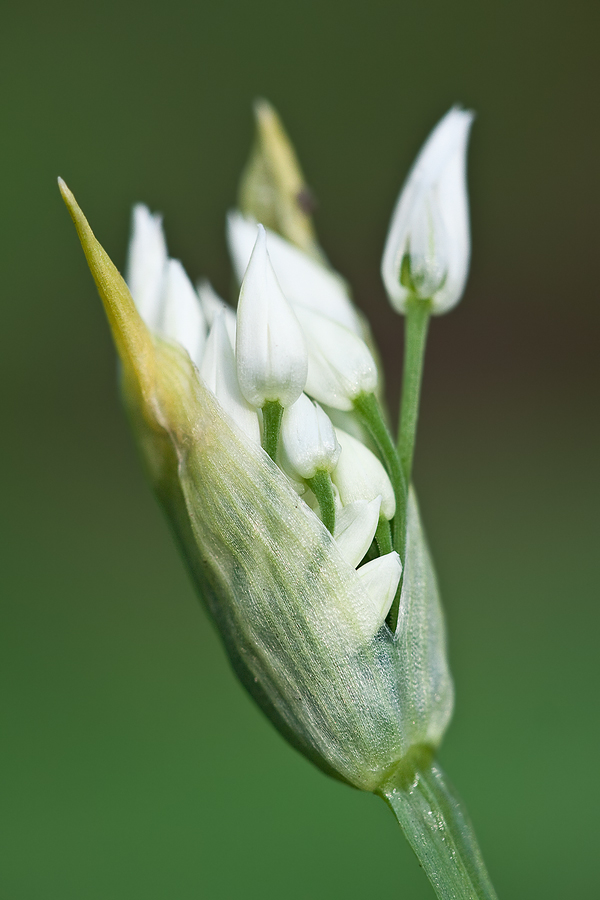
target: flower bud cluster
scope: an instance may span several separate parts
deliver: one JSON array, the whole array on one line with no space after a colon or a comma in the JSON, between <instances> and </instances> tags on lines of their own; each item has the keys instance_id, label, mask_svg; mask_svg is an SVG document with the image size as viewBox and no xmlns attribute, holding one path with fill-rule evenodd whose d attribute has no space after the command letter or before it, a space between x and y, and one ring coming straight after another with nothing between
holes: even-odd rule
<instances>
[{"instance_id":1,"label":"flower bud cluster","mask_svg":"<svg viewBox=\"0 0 600 900\"><path fill-rule=\"evenodd\" d=\"M169 259L160 218L143 206L135 206L127 270L127 278L135 304L149 328L159 336L179 343L188 353L203 383L214 395L231 422L256 444L261 444L265 407L277 403L283 410L276 461L301 497L324 518L318 488L324 477L331 491L333 536L344 559L355 568L362 563L372 544L380 519L392 520L395 510L394 490L380 459L364 443L334 425L320 404L352 414L354 400L362 394L371 394L377 389L378 367L362 335L362 327L342 278L283 238L237 212L228 218L228 237L235 270L241 283L237 312L221 300L206 280L194 288L179 261ZM396 592L403 567L397 553L393 551L361 565L357 572L371 611L375 632L383 624Z\"/></svg>"},{"instance_id":2,"label":"flower bud cluster","mask_svg":"<svg viewBox=\"0 0 600 900\"><path fill-rule=\"evenodd\" d=\"M471 114L454 108L433 131L408 178L393 215L382 263L382 277L392 305L407 316L408 377L397 445L392 441L378 397L380 378L367 327L353 305L346 282L329 266L316 240L306 202L307 190L292 148L273 110L262 101L257 107L258 140L241 182L240 209L227 218L227 239L240 290L236 310L221 300L207 281L193 285L180 262L169 257L160 218L141 205L135 207L125 282L101 246L67 186L59 182L101 297L121 361L122 392L146 468L178 538L200 594L213 617L238 676L285 737L323 769L364 790L378 790L415 749L438 747L452 712L453 690L446 656L444 623L435 576L410 479L425 320L457 303L465 284L469 253L465 156ZM408 451L400 454L404 420Z\"/></svg>"}]
</instances>

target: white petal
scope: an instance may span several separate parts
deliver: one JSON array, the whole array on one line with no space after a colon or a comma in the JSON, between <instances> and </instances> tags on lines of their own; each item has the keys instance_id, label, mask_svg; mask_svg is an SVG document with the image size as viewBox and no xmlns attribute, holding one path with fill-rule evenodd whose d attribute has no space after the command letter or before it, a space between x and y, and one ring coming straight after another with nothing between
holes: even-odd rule
<instances>
[{"instance_id":1,"label":"white petal","mask_svg":"<svg viewBox=\"0 0 600 900\"><path fill-rule=\"evenodd\" d=\"M233 346L235 346L236 316L235 312L230 305L225 302L216 292L209 281L206 278L197 283L197 290L205 317L209 328L211 327L218 313L223 312L225 316L225 323Z\"/></svg>"},{"instance_id":2,"label":"white petal","mask_svg":"<svg viewBox=\"0 0 600 900\"><path fill-rule=\"evenodd\" d=\"M334 536L339 550L344 559L352 566L356 567L364 557L372 542L378 525L381 502L381 498L377 497L370 501L357 501L346 506L336 513Z\"/></svg>"},{"instance_id":3,"label":"white petal","mask_svg":"<svg viewBox=\"0 0 600 900\"><path fill-rule=\"evenodd\" d=\"M260 429L257 411L246 401L241 392L237 377L235 358L232 345L227 331L224 313L220 312L216 317L209 333L200 370L202 380L215 396L225 411L248 437L260 445Z\"/></svg>"},{"instance_id":4,"label":"white petal","mask_svg":"<svg viewBox=\"0 0 600 900\"><path fill-rule=\"evenodd\" d=\"M250 403L261 409L267 401L278 401L284 408L295 402L303 391L306 381L308 363L306 345L302 329L294 312L281 290L271 264L267 250L265 229L258 225L258 237L241 288L237 314L236 353L238 380L243 394Z\"/></svg>"},{"instance_id":5,"label":"white petal","mask_svg":"<svg viewBox=\"0 0 600 900\"><path fill-rule=\"evenodd\" d=\"M376 364L365 342L350 330L328 318L299 305L295 311L305 333L308 350L308 375L306 385L306 392L320 402L342 410L351 410L355 399L362 393L373 393L377 386L377 369Z\"/></svg>"},{"instance_id":6,"label":"white petal","mask_svg":"<svg viewBox=\"0 0 600 900\"><path fill-rule=\"evenodd\" d=\"M359 567L356 572L367 597L372 605L372 625L375 634L383 624L391 606L397 589L402 571L402 565L398 554L394 551Z\"/></svg>"},{"instance_id":7,"label":"white petal","mask_svg":"<svg viewBox=\"0 0 600 900\"><path fill-rule=\"evenodd\" d=\"M284 294L290 303L306 306L329 317L357 334L362 334L362 325L349 297L348 290L342 278L326 268L276 233L267 229L269 255L279 283ZM227 235L230 252L238 280L242 279L253 249L256 233L256 222L238 212L231 212L227 221Z\"/></svg>"},{"instance_id":8,"label":"white petal","mask_svg":"<svg viewBox=\"0 0 600 900\"><path fill-rule=\"evenodd\" d=\"M166 265L160 331L166 337L177 341L186 349L195 365L199 368L206 340L206 324L199 298L181 263L177 260L170 259Z\"/></svg>"},{"instance_id":9,"label":"white petal","mask_svg":"<svg viewBox=\"0 0 600 900\"><path fill-rule=\"evenodd\" d=\"M438 186L439 205L446 230L450 237L448 245L448 265L446 281L435 297L434 312L440 314L449 310L458 302L463 294L468 274L470 257L470 236L468 198L466 182L466 144L468 137L468 131L464 136L464 146L449 160Z\"/></svg>"},{"instance_id":10,"label":"white petal","mask_svg":"<svg viewBox=\"0 0 600 900\"><path fill-rule=\"evenodd\" d=\"M400 283L402 260L408 251L412 266L423 276L423 297L431 286L432 312L437 313L445 312L460 300L468 271L470 248L466 178L466 149L473 113L453 107L432 132L417 158L402 190L393 213L382 260L382 277L392 305L400 312L404 312L410 289ZM424 267L428 268L426 273L419 271Z\"/></svg>"},{"instance_id":11,"label":"white petal","mask_svg":"<svg viewBox=\"0 0 600 900\"><path fill-rule=\"evenodd\" d=\"M388 520L394 517L395 509L395 496L390 480L381 462L366 446L340 429L336 429L336 434L342 449L338 463L332 474L332 480L338 488L343 506L362 500L370 501L381 495L381 513Z\"/></svg>"},{"instance_id":12,"label":"white petal","mask_svg":"<svg viewBox=\"0 0 600 900\"><path fill-rule=\"evenodd\" d=\"M306 394L301 394L297 401L284 412L281 424L281 437L283 449L292 468L303 478L312 479L318 470L332 471L337 463L341 450L332 423L320 406L309 399Z\"/></svg>"},{"instance_id":13,"label":"white petal","mask_svg":"<svg viewBox=\"0 0 600 900\"><path fill-rule=\"evenodd\" d=\"M146 206L139 204L133 208L131 236L126 267L126 281L138 310L147 326L153 330L157 330L160 322L160 308L163 285L164 270L167 262L167 249L162 227L162 217L158 214L151 214Z\"/></svg>"}]
</instances>

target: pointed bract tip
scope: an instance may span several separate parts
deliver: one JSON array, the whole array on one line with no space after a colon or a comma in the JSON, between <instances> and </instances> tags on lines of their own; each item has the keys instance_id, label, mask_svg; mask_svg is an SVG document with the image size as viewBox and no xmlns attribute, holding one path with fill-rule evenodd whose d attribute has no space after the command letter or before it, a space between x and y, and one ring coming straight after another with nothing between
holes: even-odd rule
<instances>
[{"instance_id":1,"label":"pointed bract tip","mask_svg":"<svg viewBox=\"0 0 600 900\"><path fill-rule=\"evenodd\" d=\"M274 108L266 98L262 97L258 97L254 99L253 108L255 118L259 121L266 118L276 116Z\"/></svg>"},{"instance_id":2,"label":"pointed bract tip","mask_svg":"<svg viewBox=\"0 0 600 900\"><path fill-rule=\"evenodd\" d=\"M154 349L150 335L137 310L126 283L106 252L96 238L85 216L72 193L63 180L59 178L58 182L62 197L73 221L89 267L99 292L124 369L133 385L135 381L145 396L151 391L154 380Z\"/></svg>"},{"instance_id":3,"label":"pointed bract tip","mask_svg":"<svg viewBox=\"0 0 600 900\"><path fill-rule=\"evenodd\" d=\"M63 199L68 206L69 206L76 202L74 196L68 187L66 183L62 177L58 176L57 181L60 192Z\"/></svg>"},{"instance_id":4,"label":"pointed bract tip","mask_svg":"<svg viewBox=\"0 0 600 900\"><path fill-rule=\"evenodd\" d=\"M76 226L80 238L83 244L82 234L86 229L91 231L82 211L77 202L74 195L62 178L58 177L57 181L62 198L70 214L72 219Z\"/></svg>"}]
</instances>

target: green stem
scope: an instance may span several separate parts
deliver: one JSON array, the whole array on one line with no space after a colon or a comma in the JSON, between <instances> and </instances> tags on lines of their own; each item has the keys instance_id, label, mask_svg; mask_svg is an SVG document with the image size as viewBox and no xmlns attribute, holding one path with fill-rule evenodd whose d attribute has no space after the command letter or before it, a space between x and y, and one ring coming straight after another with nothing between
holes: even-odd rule
<instances>
[{"instance_id":1,"label":"green stem","mask_svg":"<svg viewBox=\"0 0 600 900\"><path fill-rule=\"evenodd\" d=\"M330 474L324 470L318 470L313 478L306 480L318 500L322 522L332 535L333 534L335 525L335 506L333 488Z\"/></svg>"},{"instance_id":2,"label":"green stem","mask_svg":"<svg viewBox=\"0 0 600 900\"><path fill-rule=\"evenodd\" d=\"M389 521L381 516L375 533L375 541L376 541L380 556L390 553L393 549L391 530Z\"/></svg>"},{"instance_id":3,"label":"green stem","mask_svg":"<svg viewBox=\"0 0 600 900\"><path fill-rule=\"evenodd\" d=\"M410 484L415 443L426 339L431 311L431 301L412 298L407 303L405 322L405 346L398 443L398 451L406 484Z\"/></svg>"},{"instance_id":4,"label":"green stem","mask_svg":"<svg viewBox=\"0 0 600 900\"><path fill-rule=\"evenodd\" d=\"M354 408L371 434L380 452L388 472L395 496L396 508L392 526L393 547L399 554L403 562L405 556L406 524L407 487L401 466L399 457L388 429L379 403L374 394L361 394L354 401Z\"/></svg>"},{"instance_id":5,"label":"green stem","mask_svg":"<svg viewBox=\"0 0 600 900\"><path fill-rule=\"evenodd\" d=\"M278 401L267 401L262 409L263 415L263 448L275 463L276 456L282 417L283 413L283 408Z\"/></svg>"},{"instance_id":6,"label":"green stem","mask_svg":"<svg viewBox=\"0 0 600 900\"><path fill-rule=\"evenodd\" d=\"M477 843L473 829L462 802L434 758L429 747L415 747L377 792L390 807L430 881L439 900L497 900L497 896L491 883Z\"/></svg>"}]
</instances>

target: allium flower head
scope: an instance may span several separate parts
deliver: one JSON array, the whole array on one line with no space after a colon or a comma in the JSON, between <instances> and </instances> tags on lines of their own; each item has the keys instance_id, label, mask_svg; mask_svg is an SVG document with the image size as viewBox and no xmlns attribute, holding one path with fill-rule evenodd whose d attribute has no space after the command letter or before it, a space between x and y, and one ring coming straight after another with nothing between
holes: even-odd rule
<instances>
[{"instance_id":1,"label":"allium flower head","mask_svg":"<svg viewBox=\"0 0 600 900\"><path fill-rule=\"evenodd\" d=\"M291 476L273 463L259 443L260 406L265 398L240 386L240 345L250 361L244 364L276 382L280 371L282 390L288 391L289 376L260 355L278 340L279 311L275 307L268 337L239 343L244 321L238 323L235 352L220 314L215 317L208 337L199 297L189 298L187 280L184 304L200 311L183 341L164 324L169 262L165 256L160 273L151 256L146 280L141 277L139 256L147 253L139 221L159 246L158 217L136 214L128 268L146 288L154 278L164 286L147 326L135 298L96 240L65 184L61 185L105 306L122 362L124 396L139 443L159 495L174 522L201 593L221 631L234 666L255 698L290 740L318 764L357 786L371 790L414 743L438 745L452 709L452 686L446 662L444 628L435 579L413 494L409 501L407 553L403 563L395 550L365 562L362 557L373 541L379 518L371 513L373 499L389 519L395 496L382 464L366 445L355 463L355 439L332 428L326 415L300 393L290 407L281 448L296 470ZM333 476L334 508L345 527L340 542L324 525L319 515L299 496L310 489L309 447L289 434L304 418L306 440L326 439L314 456ZM306 330L306 342L316 341L325 367L329 329L338 327L360 346L371 367L367 387L374 389L377 375L374 361L360 337L322 315L323 334L319 333L317 312L315 328ZM283 320L283 361L289 363L304 334L284 297L280 298L292 327ZM398 625L392 632L385 622L405 565ZM281 290L272 274L253 288L270 310L268 292ZM268 252L268 239L262 231L255 252ZM331 343L331 368L336 371L339 344ZM354 356L357 385L363 377L359 352ZM194 359L185 345L204 348ZM360 485L372 478L369 497ZM357 466L353 488L347 473ZM357 560L354 547L365 548ZM251 261L244 283L252 276Z\"/></svg>"},{"instance_id":2,"label":"allium flower head","mask_svg":"<svg viewBox=\"0 0 600 900\"><path fill-rule=\"evenodd\" d=\"M258 107L258 138L240 190L242 209L229 214L227 234L240 292L236 310L224 303L206 280L194 287L180 262L169 258L160 216L136 205L125 282L97 240L68 187L59 181L104 306L119 356L123 397L150 480L173 526L197 589L222 637L232 665L247 689L282 734L324 771L356 787L380 793L392 807L433 882L445 870L449 884L468 887L445 897L493 897L493 893L468 893L475 874L481 887L487 878L473 838L432 759L452 714L453 690L446 655L444 622L434 571L404 457L392 442L379 399L381 376L365 322L352 303L347 283L331 269L318 245L306 206L307 190L290 145L273 110L263 102ZM456 300L465 278L465 224L460 185L470 115L453 110L430 138L408 181L393 222L384 259L384 276L393 301L402 306L404 293L426 294L439 311ZM408 452L411 459L417 403L413 396Z\"/></svg>"}]
</instances>

